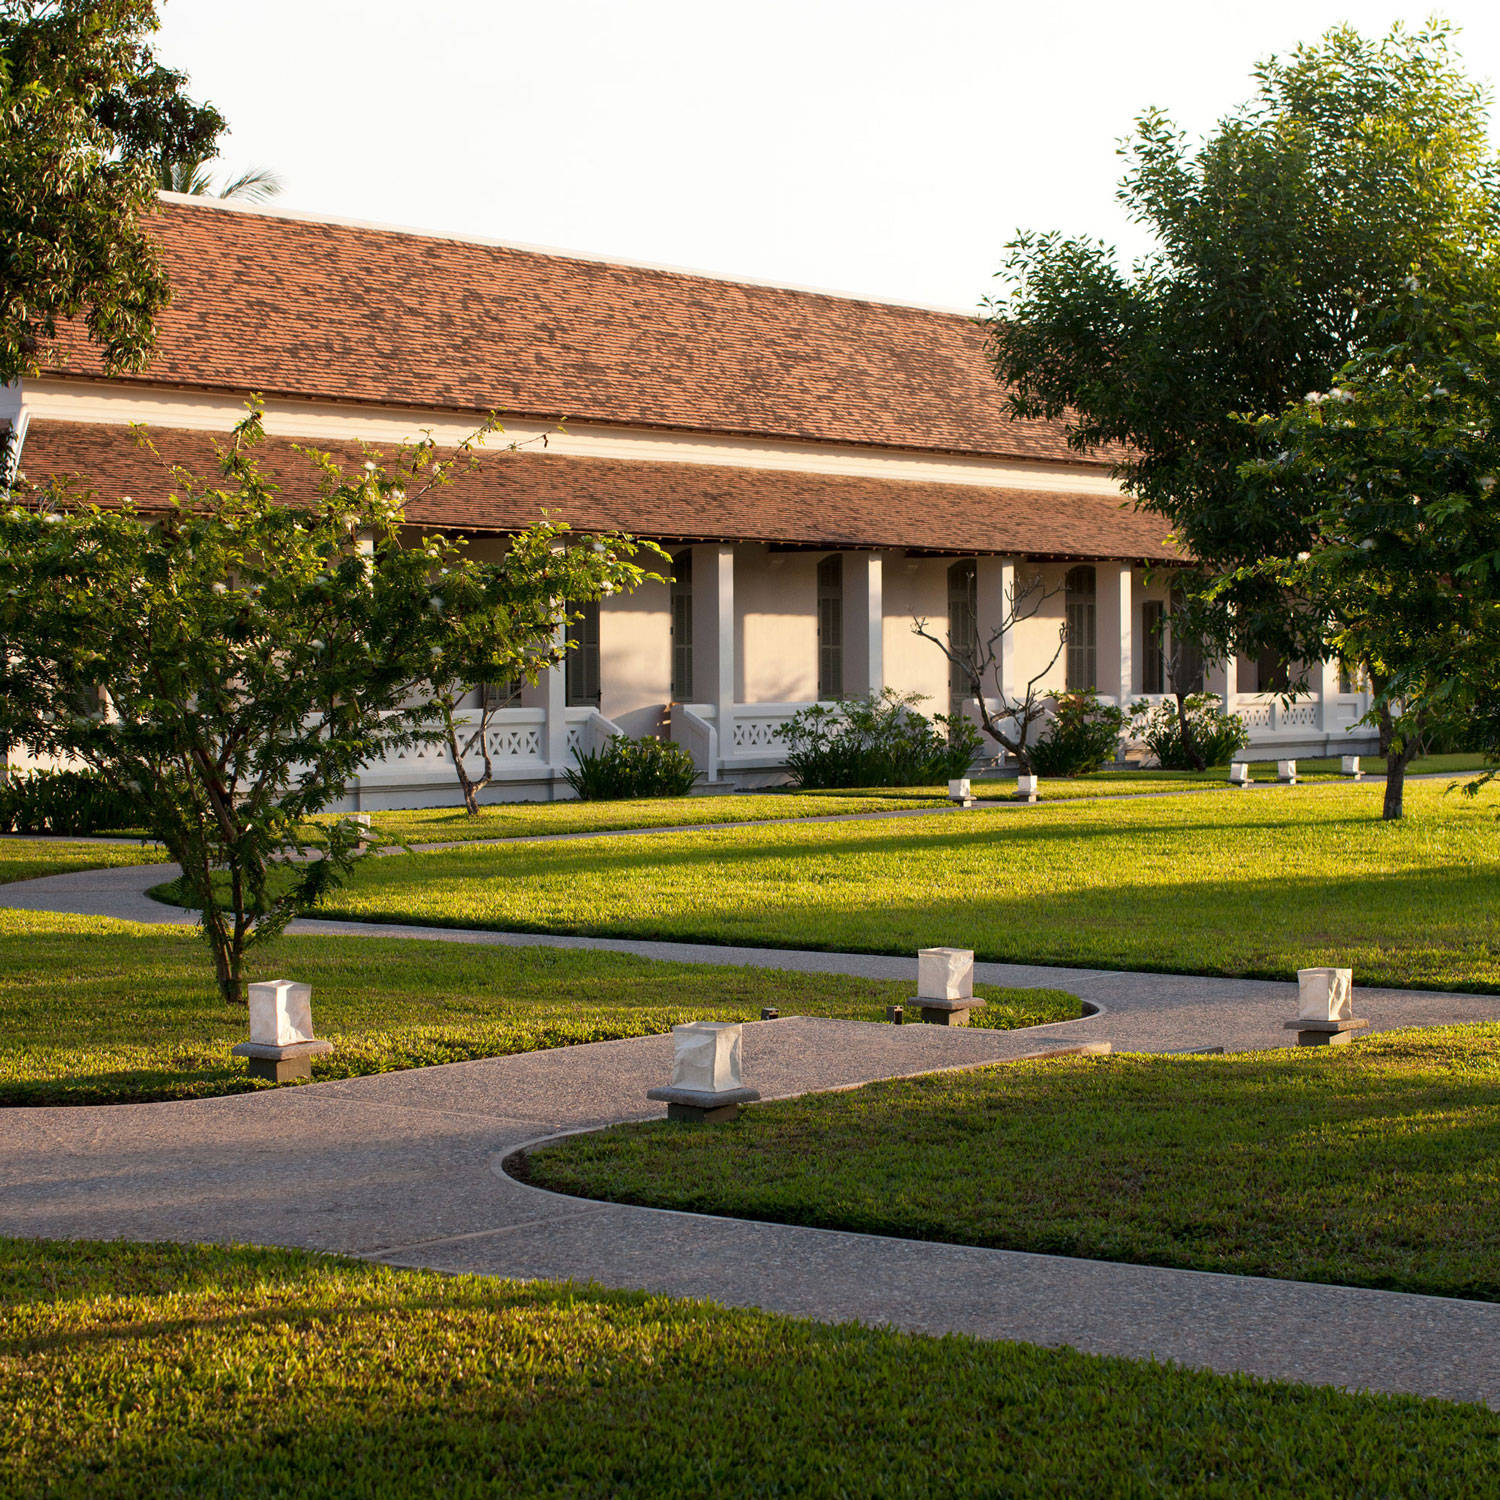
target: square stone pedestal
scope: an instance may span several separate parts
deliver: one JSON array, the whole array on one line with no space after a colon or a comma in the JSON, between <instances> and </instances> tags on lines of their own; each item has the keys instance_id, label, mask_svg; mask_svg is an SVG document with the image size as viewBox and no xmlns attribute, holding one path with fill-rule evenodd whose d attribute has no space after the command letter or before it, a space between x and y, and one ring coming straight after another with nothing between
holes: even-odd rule
<instances>
[{"instance_id":1,"label":"square stone pedestal","mask_svg":"<svg viewBox=\"0 0 1500 1500\"><path fill-rule=\"evenodd\" d=\"M1297 1046L1323 1046L1346 1045L1354 1039L1354 1033L1365 1028L1370 1024L1368 1019L1348 1017L1340 1019L1324 1021L1303 1019L1290 1020L1284 1023L1284 1028L1297 1031Z\"/></svg>"},{"instance_id":2,"label":"square stone pedestal","mask_svg":"<svg viewBox=\"0 0 1500 1500\"><path fill-rule=\"evenodd\" d=\"M743 1104L760 1100L759 1090L743 1087L716 1091L700 1090L671 1086L648 1089L647 1099L668 1103L668 1120L696 1123L713 1123L731 1120L737 1117Z\"/></svg>"},{"instance_id":3,"label":"square stone pedestal","mask_svg":"<svg viewBox=\"0 0 1500 1500\"><path fill-rule=\"evenodd\" d=\"M331 1054L334 1050L333 1042L327 1040L315 1039L281 1045L266 1043L249 1042L238 1044L231 1049L232 1055L246 1057L250 1076L276 1083L311 1078L311 1061L313 1057Z\"/></svg>"},{"instance_id":4,"label":"square stone pedestal","mask_svg":"<svg viewBox=\"0 0 1500 1500\"><path fill-rule=\"evenodd\" d=\"M968 1026L970 1010L983 1008L987 1002L969 997L947 999L922 996L916 996L907 1003L910 1008L919 1009L922 1023L949 1026Z\"/></svg>"}]
</instances>

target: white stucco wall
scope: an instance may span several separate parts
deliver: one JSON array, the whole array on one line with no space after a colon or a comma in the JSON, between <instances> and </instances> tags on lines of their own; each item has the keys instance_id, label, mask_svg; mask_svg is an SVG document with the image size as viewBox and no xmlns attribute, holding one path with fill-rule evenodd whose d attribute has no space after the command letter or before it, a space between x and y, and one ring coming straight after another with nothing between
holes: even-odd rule
<instances>
[{"instance_id":1,"label":"white stucco wall","mask_svg":"<svg viewBox=\"0 0 1500 1500\"><path fill-rule=\"evenodd\" d=\"M744 703L810 701L818 695L818 649L816 607L818 563L828 554L817 552L771 552L763 545L747 545L736 547L737 700Z\"/></svg>"},{"instance_id":2,"label":"white stucco wall","mask_svg":"<svg viewBox=\"0 0 1500 1500\"><path fill-rule=\"evenodd\" d=\"M938 558L907 558L899 554L888 554L884 574L884 651L886 684L903 693L916 691L929 700L920 706L927 714L949 711L949 662L938 647L914 634L914 619L925 617L933 634L947 633L947 569L951 560Z\"/></svg>"},{"instance_id":3,"label":"white stucco wall","mask_svg":"<svg viewBox=\"0 0 1500 1500\"><path fill-rule=\"evenodd\" d=\"M631 593L604 600L600 610L600 670L601 712L632 737L663 732L665 707L671 696L671 651L669 589L666 583L646 583Z\"/></svg>"}]
</instances>

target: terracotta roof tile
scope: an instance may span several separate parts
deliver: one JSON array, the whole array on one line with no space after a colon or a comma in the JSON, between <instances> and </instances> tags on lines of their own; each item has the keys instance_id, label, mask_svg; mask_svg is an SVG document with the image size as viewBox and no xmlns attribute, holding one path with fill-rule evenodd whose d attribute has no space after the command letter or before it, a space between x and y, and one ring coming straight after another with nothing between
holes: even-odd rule
<instances>
[{"instance_id":1,"label":"terracotta roof tile","mask_svg":"<svg viewBox=\"0 0 1500 1500\"><path fill-rule=\"evenodd\" d=\"M163 200L157 225L175 295L161 322L147 381L219 390L601 422L1089 463L1066 446L1059 423L1012 421L984 356L982 330L956 314L452 239ZM97 375L100 367L78 328L61 343L53 371Z\"/></svg>"},{"instance_id":2,"label":"terracotta roof tile","mask_svg":"<svg viewBox=\"0 0 1500 1500\"><path fill-rule=\"evenodd\" d=\"M516 531L540 519L543 510L581 530L622 530L663 540L746 540L836 548L882 548L1170 562L1182 555L1164 541L1167 523L1111 497L709 465L585 458L537 453L496 453L410 505L409 520L435 527L492 532ZM172 490L171 478L126 427L35 421L26 438L22 468L33 485L61 476L81 476L102 500L129 494L143 507L161 503ZM214 473L214 435L186 430L154 430L151 435L163 459L204 476ZM312 468L290 440L272 438L259 451L263 465L293 498L312 492ZM365 450L352 446L331 451L351 468L365 460Z\"/></svg>"}]
</instances>

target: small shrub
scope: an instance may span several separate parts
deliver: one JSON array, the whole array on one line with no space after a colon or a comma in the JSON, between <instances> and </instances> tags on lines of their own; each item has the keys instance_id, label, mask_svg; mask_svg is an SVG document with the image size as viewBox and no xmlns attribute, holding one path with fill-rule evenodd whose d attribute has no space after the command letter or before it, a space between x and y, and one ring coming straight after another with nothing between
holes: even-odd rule
<instances>
[{"instance_id":1,"label":"small shrub","mask_svg":"<svg viewBox=\"0 0 1500 1500\"><path fill-rule=\"evenodd\" d=\"M1183 701L1189 739L1204 767L1227 765L1236 752L1248 746L1250 736L1241 715L1224 713L1221 700L1215 693L1187 694ZM1168 770L1196 769L1195 761L1185 748L1175 699L1169 698L1157 704L1139 703L1133 707L1136 718L1132 731L1143 743L1160 768Z\"/></svg>"},{"instance_id":2,"label":"small shrub","mask_svg":"<svg viewBox=\"0 0 1500 1500\"><path fill-rule=\"evenodd\" d=\"M145 810L136 800L113 788L95 773L75 770L42 770L12 773L0 787L0 832L22 834L52 834L85 835L107 830L144 827L147 822Z\"/></svg>"},{"instance_id":3,"label":"small shrub","mask_svg":"<svg viewBox=\"0 0 1500 1500\"><path fill-rule=\"evenodd\" d=\"M650 736L635 739L616 734L599 751L575 752L577 766L564 772L565 779L582 801L684 796L689 792L698 774L688 751L675 743Z\"/></svg>"},{"instance_id":4,"label":"small shrub","mask_svg":"<svg viewBox=\"0 0 1500 1500\"><path fill-rule=\"evenodd\" d=\"M1030 752L1031 769L1039 775L1071 777L1095 771L1116 759L1119 739L1127 723L1127 714L1120 708L1100 702L1096 689L1079 692L1066 692L1056 696L1054 714L1045 737Z\"/></svg>"},{"instance_id":5,"label":"small shrub","mask_svg":"<svg viewBox=\"0 0 1500 1500\"><path fill-rule=\"evenodd\" d=\"M920 694L900 694L888 687L877 696L813 705L799 712L777 731L789 746L785 763L795 785L803 789L831 789L928 785L965 774L980 748L980 732L963 716L936 715L930 721L913 706L924 700Z\"/></svg>"}]
</instances>

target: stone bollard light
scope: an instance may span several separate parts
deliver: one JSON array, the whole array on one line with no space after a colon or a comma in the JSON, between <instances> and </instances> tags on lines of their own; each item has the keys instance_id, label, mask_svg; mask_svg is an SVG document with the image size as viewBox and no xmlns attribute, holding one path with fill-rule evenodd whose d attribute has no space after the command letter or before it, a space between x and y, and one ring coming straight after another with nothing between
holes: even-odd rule
<instances>
[{"instance_id":1,"label":"stone bollard light","mask_svg":"<svg viewBox=\"0 0 1500 1500\"><path fill-rule=\"evenodd\" d=\"M250 1076L278 1083L311 1077L311 1058L333 1053L333 1043L315 1038L310 1014L310 985L278 980L253 984L248 987L250 1041L231 1048L232 1055L246 1057Z\"/></svg>"},{"instance_id":2,"label":"stone bollard light","mask_svg":"<svg viewBox=\"0 0 1500 1500\"><path fill-rule=\"evenodd\" d=\"M1368 1027L1368 1020L1354 1017L1352 1005L1352 970L1347 968L1316 967L1298 970L1299 996L1298 1018L1285 1022L1285 1029L1297 1030L1297 1045L1348 1045L1355 1031Z\"/></svg>"},{"instance_id":3,"label":"stone bollard light","mask_svg":"<svg viewBox=\"0 0 1500 1500\"><path fill-rule=\"evenodd\" d=\"M1295 759L1283 759L1277 761L1277 770L1278 780L1285 784L1296 784L1298 780L1297 771L1297 764Z\"/></svg>"},{"instance_id":4,"label":"stone bollard light","mask_svg":"<svg viewBox=\"0 0 1500 1500\"><path fill-rule=\"evenodd\" d=\"M1361 768L1361 758L1357 755L1347 755L1341 757L1341 768L1342 774L1352 777L1355 781L1362 780L1364 774Z\"/></svg>"},{"instance_id":5,"label":"stone bollard light","mask_svg":"<svg viewBox=\"0 0 1500 1500\"><path fill-rule=\"evenodd\" d=\"M1228 779L1230 785L1241 787L1248 787L1252 784L1249 764L1245 762L1235 762L1230 764Z\"/></svg>"},{"instance_id":6,"label":"stone bollard light","mask_svg":"<svg viewBox=\"0 0 1500 1500\"><path fill-rule=\"evenodd\" d=\"M985 1002L973 997L974 951L951 948L931 948L918 951L918 995L909 1003L919 1009L923 1023L951 1026L968 1026L970 1010L984 1008Z\"/></svg>"},{"instance_id":7,"label":"stone bollard light","mask_svg":"<svg viewBox=\"0 0 1500 1500\"><path fill-rule=\"evenodd\" d=\"M1015 799L1022 802L1036 803L1039 793L1039 777L1032 773L1020 773L1018 777L1017 789Z\"/></svg>"},{"instance_id":8,"label":"stone bollard light","mask_svg":"<svg viewBox=\"0 0 1500 1500\"><path fill-rule=\"evenodd\" d=\"M964 808L971 808L975 801L971 788L971 782L969 778L958 778L948 780L948 797L950 801Z\"/></svg>"},{"instance_id":9,"label":"stone bollard light","mask_svg":"<svg viewBox=\"0 0 1500 1500\"><path fill-rule=\"evenodd\" d=\"M702 1022L673 1026L674 1057L672 1085L648 1090L647 1098L668 1103L668 1120L710 1123L736 1118L742 1104L760 1099L759 1091L743 1086L741 1075L741 1024Z\"/></svg>"}]
</instances>

